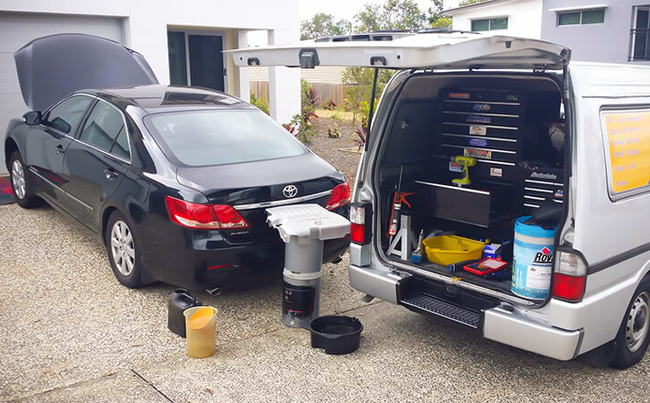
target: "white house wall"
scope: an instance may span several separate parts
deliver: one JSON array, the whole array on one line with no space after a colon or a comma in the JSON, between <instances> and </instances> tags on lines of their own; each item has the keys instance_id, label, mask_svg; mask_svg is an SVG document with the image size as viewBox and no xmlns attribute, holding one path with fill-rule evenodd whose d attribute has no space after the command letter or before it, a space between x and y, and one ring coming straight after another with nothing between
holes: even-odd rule
<instances>
[{"instance_id":1,"label":"white house wall","mask_svg":"<svg viewBox=\"0 0 650 403\"><path fill-rule=\"evenodd\" d=\"M542 29L543 39L563 44L572 49L572 60L620 63L627 63L630 51L630 32L634 19L634 6L649 5L650 0L573 0L569 3L565 0L544 0L544 17ZM598 24L558 26L557 21L557 14L553 9L571 6L572 7L590 6L595 4L606 5L604 22Z\"/></svg>"},{"instance_id":2,"label":"white house wall","mask_svg":"<svg viewBox=\"0 0 650 403\"><path fill-rule=\"evenodd\" d=\"M467 31L471 31L471 21L475 19L479 19L505 17L509 17L508 30L497 30L489 32L539 39L541 37L542 15L542 0L513 0L511 1L505 1L492 4L470 7L453 12L453 29Z\"/></svg>"},{"instance_id":3,"label":"white house wall","mask_svg":"<svg viewBox=\"0 0 650 403\"><path fill-rule=\"evenodd\" d=\"M285 43L299 40L299 21L298 0L284 0L280 2L264 0L245 0L236 2L221 0L187 0L183 1L163 0L118 0L104 1L72 0L1 0L0 11L7 11L54 14L72 14L96 16L110 16L122 18L124 23L124 44L143 54L151 66L160 82L164 84L169 83L169 76L167 30L169 26L191 30L219 30L233 33L233 42L226 39L225 44L237 43L238 30L268 30L273 33L276 43ZM277 96L273 115L279 122L288 122L293 114L298 113L300 101L299 91L280 91ZM280 69L275 76L279 81L276 85L287 88L299 88L299 74L298 70ZM233 82L230 91L236 94L239 90L240 86Z\"/></svg>"}]
</instances>

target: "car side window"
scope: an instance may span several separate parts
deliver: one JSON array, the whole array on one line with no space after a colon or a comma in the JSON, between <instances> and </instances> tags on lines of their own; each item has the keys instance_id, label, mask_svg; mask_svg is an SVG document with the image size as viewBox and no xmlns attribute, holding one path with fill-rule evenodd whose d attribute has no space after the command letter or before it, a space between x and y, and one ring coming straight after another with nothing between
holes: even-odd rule
<instances>
[{"instance_id":1,"label":"car side window","mask_svg":"<svg viewBox=\"0 0 650 403\"><path fill-rule=\"evenodd\" d=\"M129 159L130 155L127 135L122 114L113 106L105 102L100 101L95 106L84 126L80 136L79 140L95 147L103 151L124 159Z\"/></svg>"},{"instance_id":2,"label":"car side window","mask_svg":"<svg viewBox=\"0 0 650 403\"><path fill-rule=\"evenodd\" d=\"M67 134L74 133L78 127L88 107L92 103L92 98L85 96L72 96L59 104L49 111L44 123L49 126L63 133Z\"/></svg>"}]
</instances>

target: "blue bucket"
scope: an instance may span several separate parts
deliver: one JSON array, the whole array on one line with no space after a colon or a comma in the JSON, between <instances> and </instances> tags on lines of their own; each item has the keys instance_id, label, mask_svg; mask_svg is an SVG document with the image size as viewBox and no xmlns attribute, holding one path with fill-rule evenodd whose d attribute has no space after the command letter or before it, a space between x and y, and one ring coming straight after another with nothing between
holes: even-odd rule
<instances>
[{"instance_id":1,"label":"blue bucket","mask_svg":"<svg viewBox=\"0 0 650 403\"><path fill-rule=\"evenodd\" d=\"M524 298L540 300L546 299L549 293L553 265L554 243L556 228L550 229L545 229L539 226L525 223L531 216L517 218L515 225L514 244L514 255L511 292Z\"/></svg>"}]
</instances>

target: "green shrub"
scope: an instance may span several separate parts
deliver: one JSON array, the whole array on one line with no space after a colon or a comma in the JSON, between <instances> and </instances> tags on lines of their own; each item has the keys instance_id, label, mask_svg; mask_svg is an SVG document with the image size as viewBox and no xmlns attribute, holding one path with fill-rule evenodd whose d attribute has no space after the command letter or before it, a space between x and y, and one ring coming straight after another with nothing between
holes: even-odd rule
<instances>
[{"instance_id":1,"label":"green shrub","mask_svg":"<svg viewBox=\"0 0 650 403\"><path fill-rule=\"evenodd\" d=\"M288 123L283 124L283 127L287 130L304 144L309 145L316 134L316 130L310 122L305 122L300 114L297 114L292 117L292 120Z\"/></svg>"},{"instance_id":2,"label":"green shrub","mask_svg":"<svg viewBox=\"0 0 650 403\"><path fill-rule=\"evenodd\" d=\"M264 98L257 98L251 91L250 98L250 103L264 112L268 115L270 114L270 110L268 101Z\"/></svg>"}]
</instances>

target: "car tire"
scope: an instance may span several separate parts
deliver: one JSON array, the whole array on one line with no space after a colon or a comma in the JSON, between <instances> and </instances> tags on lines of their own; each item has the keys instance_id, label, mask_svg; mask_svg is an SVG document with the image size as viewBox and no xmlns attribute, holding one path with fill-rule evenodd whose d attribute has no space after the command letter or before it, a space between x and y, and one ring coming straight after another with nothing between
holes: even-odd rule
<instances>
[{"instance_id":1,"label":"car tire","mask_svg":"<svg viewBox=\"0 0 650 403\"><path fill-rule=\"evenodd\" d=\"M650 277L645 277L636 290L623 319L615 340L616 346L613 362L610 365L615 368L622 369L628 368L638 363L643 358L650 343Z\"/></svg>"},{"instance_id":2,"label":"car tire","mask_svg":"<svg viewBox=\"0 0 650 403\"><path fill-rule=\"evenodd\" d=\"M30 208L38 206L42 200L34 194L30 187L30 183L26 167L18 151L15 151L11 154L9 167L13 196L19 206L26 208Z\"/></svg>"},{"instance_id":3,"label":"car tire","mask_svg":"<svg viewBox=\"0 0 650 403\"><path fill-rule=\"evenodd\" d=\"M142 273L142 263L140 260L140 255L139 244L132 229L133 227L123 214L116 210L110 215L105 231L106 246L110 263L114 274L120 283L129 288L137 288L143 285L141 277Z\"/></svg>"}]
</instances>

